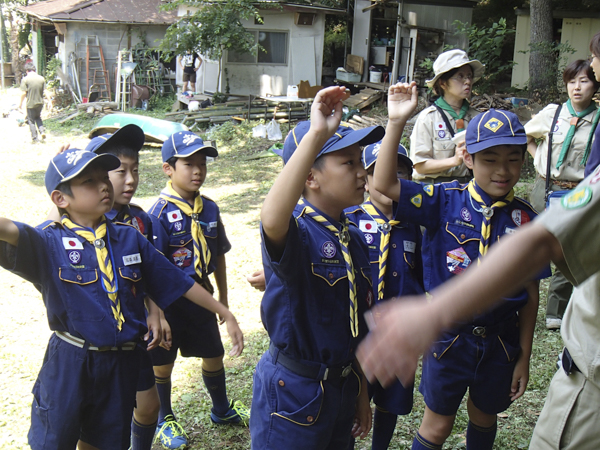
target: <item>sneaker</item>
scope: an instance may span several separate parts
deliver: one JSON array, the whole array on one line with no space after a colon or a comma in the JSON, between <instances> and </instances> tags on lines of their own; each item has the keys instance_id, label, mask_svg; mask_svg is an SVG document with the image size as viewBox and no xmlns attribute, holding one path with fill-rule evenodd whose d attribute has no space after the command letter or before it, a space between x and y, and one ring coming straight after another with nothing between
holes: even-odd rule
<instances>
[{"instance_id":1,"label":"sneaker","mask_svg":"<svg viewBox=\"0 0 600 450\"><path fill-rule=\"evenodd\" d=\"M41 140L45 140L46 139L46 135L45 131L41 131Z\"/></svg>"},{"instance_id":2,"label":"sneaker","mask_svg":"<svg viewBox=\"0 0 600 450\"><path fill-rule=\"evenodd\" d=\"M36 144L40 142L41 141L37 138L32 138L32 144Z\"/></svg>"},{"instance_id":3,"label":"sneaker","mask_svg":"<svg viewBox=\"0 0 600 450\"><path fill-rule=\"evenodd\" d=\"M561 328L562 320L563 319L557 318L547 318L546 321L546 328L549 330L558 330Z\"/></svg>"},{"instance_id":4,"label":"sneaker","mask_svg":"<svg viewBox=\"0 0 600 450\"><path fill-rule=\"evenodd\" d=\"M172 450L173 449L185 449L188 443L187 439L187 435L179 423L175 419L173 415L170 414L165 416L164 420L157 425L158 431L156 440L159 441L163 448Z\"/></svg>"},{"instance_id":5,"label":"sneaker","mask_svg":"<svg viewBox=\"0 0 600 450\"><path fill-rule=\"evenodd\" d=\"M223 415L218 415L211 411L211 420L213 423L222 425L225 424L235 424L240 423L245 426L248 426L250 415L248 408L244 406L241 402L237 401L231 401L229 406L229 410Z\"/></svg>"}]
</instances>

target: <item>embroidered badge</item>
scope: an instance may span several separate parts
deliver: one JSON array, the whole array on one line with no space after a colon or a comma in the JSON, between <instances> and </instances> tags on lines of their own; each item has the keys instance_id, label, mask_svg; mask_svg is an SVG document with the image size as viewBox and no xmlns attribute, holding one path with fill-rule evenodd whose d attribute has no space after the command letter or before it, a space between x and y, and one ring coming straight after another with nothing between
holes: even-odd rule
<instances>
[{"instance_id":1,"label":"embroidered badge","mask_svg":"<svg viewBox=\"0 0 600 450\"><path fill-rule=\"evenodd\" d=\"M168 213L168 219L170 223L183 220L182 214L180 210L176 210Z\"/></svg>"},{"instance_id":2,"label":"embroidered badge","mask_svg":"<svg viewBox=\"0 0 600 450\"><path fill-rule=\"evenodd\" d=\"M599 168L595 171L593 176L590 180L590 184L596 184L599 180L600 182L600 165Z\"/></svg>"},{"instance_id":3,"label":"embroidered badge","mask_svg":"<svg viewBox=\"0 0 600 450\"><path fill-rule=\"evenodd\" d=\"M439 131L440 130L446 130L446 126L444 122L443 121L441 122L436 122L435 125L435 129Z\"/></svg>"},{"instance_id":4,"label":"embroidered badge","mask_svg":"<svg viewBox=\"0 0 600 450\"><path fill-rule=\"evenodd\" d=\"M133 217L132 220L132 225L141 233L145 235L145 231L146 231L142 220L141 219L137 217Z\"/></svg>"},{"instance_id":5,"label":"embroidered badge","mask_svg":"<svg viewBox=\"0 0 600 450\"><path fill-rule=\"evenodd\" d=\"M422 196L421 194L417 194L410 199L410 203L414 205L415 207L420 208L422 204Z\"/></svg>"},{"instance_id":6,"label":"embroidered badge","mask_svg":"<svg viewBox=\"0 0 600 450\"><path fill-rule=\"evenodd\" d=\"M512 211L511 216L514 223L518 226L524 225L530 221L530 217L529 216L524 210L516 209Z\"/></svg>"},{"instance_id":7,"label":"embroidered badge","mask_svg":"<svg viewBox=\"0 0 600 450\"><path fill-rule=\"evenodd\" d=\"M212 228L216 228L217 226L217 221L213 221L215 222L209 222L207 227L207 231L209 231L210 232Z\"/></svg>"},{"instance_id":8,"label":"embroidered badge","mask_svg":"<svg viewBox=\"0 0 600 450\"><path fill-rule=\"evenodd\" d=\"M365 232L364 235L366 243L370 245L371 244L372 244L374 240L373 235L367 232Z\"/></svg>"},{"instance_id":9,"label":"embroidered badge","mask_svg":"<svg viewBox=\"0 0 600 450\"><path fill-rule=\"evenodd\" d=\"M326 241L322 246L321 248L321 252L324 257L328 258L332 258L336 255L337 251L334 243L330 241Z\"/></svg>"},{"instance_id":10,"label":"embroidered badge","mask_svg":"<svg viewBox=\"0 0 600 450\"><path fill-rule=\"evenodd\" d=\"M376 143L372 151L372 155L375 157L377 157L380 150L381 144L382 143Z\"/></svg>"},{"instance_id":11,"label":"embroidered badge","mask_svg":"<svg viewBox=\"0 0 600 450\"><path fill-rule=\"evenodd\" d=\"M192 258L192 252L188 249L184 247L178 249L172 253L172 256L174 264L182 268L190 266Z\"/></svg>"},{"instance_id":12,"label":"embroidered badge","mask_svg":"<svg viewBox=\"0 0 600 450\"><path fill-rule=\"evenodd\" d=\"M69 260L70 260L72 264L77 264L80 262L81 258L81 253L78 251L70 251L68 254Z\"/></svg>"},{"instance_id":13,"label":"embroidered badge","mask_svg":"<svg viewBox=\"0 0 600 450\"><path fill-rule=\"evenodd\" d=\"M176 231L181 231L183 227L182 222L180 221L174 223L174 227Z\"/></svg>"},{"instance_id":14,"label":"embroidered badge","mask_svg":"<svg viewBox=\"0 0 600 450\"><path fill-rule=\"evenodd\" d=\"M188 134L183 137L183 144L185 144L187 146L191 145L192 143L200 138L199 136L191 134Z\"/></svg>"},{"instance_id":15,"label":"embroidered badge","mask_svg":"<svg viewBox=\"0 0 600 450\"><path fill-rule=\"evenodd\" d=\"M434 185L429 184L423 186L423 189L428 196L433 196L434 190Z\"/></svg>"},{"instance_id":16,"label":"embroidered badge","mask_svg":"<svg viewBox=\"0 0 600 450\"><path fill-rule=\"evenodd\" d=\"M556 133L559 129L559 125L558 120L557 122L554 126L553 131L553 133Z\"/></svg>"},{"instance_id":17,"label":"embroidered badge","mask_svg":"<svg viewBox=\"0 0 600 450\"><path fill-rule=\"evenodd\" d=\"M438 136L441 140L442 139L446 137L446 131L444 130L439 130L438 132Z\"/></svg>"},{"instance_id":18,"label":"embroidered badge","mask_svg":"<svg viewBox=\"0 0 600 450\"><path fill-rule=\"evenodd\" d=\"M412 241L403 241L404 251L406 252L415 253L416 247L416 243Z\"/></svg>"},{"instance_id":19,"label":"embroidered badge","mask_svg":"<svg viewBox=\"0 0 600 450\"><path fill-rule=\"evenodd\" d=\"M447 267L449 271L454 274L459 274L463 272L467 269L471 262L470 258L462 247L449 251L446 254Z\"/></svg>"},{"instance_id":20,"label":"embroidered badge","mask_svg":"<svg viewBox=\"0 0 600 450\"><path fill-rule=\"evenodd\" d=\"M463 207L460 212L460 215L463 220L467 222L471 222L472 218L472 216L469 210L465 207Z\"/></svg>"},{"instance_id":21,"label":"embroidered badge","mask_svg":"<svg viewBox=\"0 0 600 450\"><path fill-rule=\"evenodd\" d=\"M68 164L70 164L74 165L80 160L83 155L85 151L86 150L78 150L68 154L66 159Z\"/></svg>"},{"instance_id":22,"label":"embroidered badge","mask_svg":"<svg viewBox=\"0 0 600 450\"><path fill-rule=\"evenodd\" d=\"M64 248L68 250L74 249L78 249L82 250L83 249L83 245L82 244L78 239L74 238L67 237L63 237L62 239Z\"/></svg>"},{"instance_id":23,"label":"embroidered badge","mask_svg":"<svg viewBox=\"0 0 600 450\"><path fill-rule=\"evenodd\" d=\"M498 131L504 124L503 122L496 118L492 118L483 126L488 129L494 133Z\"/></svg>"},{"instance_id":24,"label":"embroidered badge","mask_svg":"<svg viewBox=\"0 0 600 450\"><path fill-rule=\"evenodd\" d=\"M373 220L360 220L359 223L359 228L362 232L367 233L377 233L378 229L377 224L377 222Z\"/></svg>"},{"instance_id":25,"label":"embroidered badge","mask_svg":"<svg viewBox=\"0 0 600 450\"><path fill-rule=\"evenodd\" d=\"M573 191L567 195L563 197L561 202L563 207L567 209L575 209L584 206L589 203L592 198L592 190L588 187L583 187Z\"/></svg>"},{"instance_id":26,"label":"embroidered badge","mask_svg":"<svg viewBox=\"0 0 600 450\"><path fill-rule=\"evenodd\" d=\"M125 266L142 263L142 261L140 253L135 254L123 256L123 262Z\"/></svg>"}]
</instances>

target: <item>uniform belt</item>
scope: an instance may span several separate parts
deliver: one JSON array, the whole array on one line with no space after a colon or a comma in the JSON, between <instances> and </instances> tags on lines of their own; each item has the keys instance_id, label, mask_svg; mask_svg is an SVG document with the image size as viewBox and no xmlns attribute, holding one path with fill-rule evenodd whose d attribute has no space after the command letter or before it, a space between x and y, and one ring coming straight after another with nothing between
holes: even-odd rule
<instances>
[{"instance_id":1,"label":"uniform belt","mask_svg":"<svg viewBox=\"0 0 600 450\"><path fill-rule=\"evenodd\" d=\"M570 375L574 372L581 372L573 360L567 348L564 347L561 358L562 367L566 374Z\"/></svg>"},{"instance_id":2,"label":"uniform belt","mask_svg":"<svg viewBox=\"0 0 600 450\"><path fill-rule=\"evenodd\" d=\"M559 180L551 179L551 183L556 186L560 187L562 189L570 190L575 188L576 187L577 187L580 182L578 181L573 181ZM545 177L540 175L542 179L546 179Z\"/></svg>"},{"instance_id":3,"label":"uniform belt","mask_svg":"<svg viewBox=\"0 0 600 450\"><path fill-rule=\"evenodd\" d=\"M103 346L99 347L91 345L87 346L87 350L103 352L108 351L116 351L123 350L130 351L135 349L137 344L134 342L127 342L119 346L114 347L108 346ZM55 331L56 336L68 343L77 347L82 348L86 348L86 341L83 339L74 336L67 332L59 331Z\"/></svg>"},{"instance_id":4,"label":"uniform belt","mask_svg":"<svg viewBox=\"0 0 600 450\"><path fill-rule=\"evenodd\" d=\"M461 333L472 334L479 337L485 337L489 335L496 335L501 334L506 331L513 329L518 329L518 320L515 318L511 318L511 319L495 324L483 326L484 325L473 325L473 324L461 326L458 330L459 334Z\"/></svg>"},{"instance_id":5,"label":"uniform belt","mask_svg":"<svg viewBox=\"0 0 600 450\"><path fill-rule=\"evenodd\" d=\"M271 342L269 349L274 364L278 364L292 372L300 376L317 380L335 380L347 377L352 371L352 362L342 366L336 367L327 367L326 365L318 363L302 362L288 356L279 349Z\"/></svg>"}]
</instances>

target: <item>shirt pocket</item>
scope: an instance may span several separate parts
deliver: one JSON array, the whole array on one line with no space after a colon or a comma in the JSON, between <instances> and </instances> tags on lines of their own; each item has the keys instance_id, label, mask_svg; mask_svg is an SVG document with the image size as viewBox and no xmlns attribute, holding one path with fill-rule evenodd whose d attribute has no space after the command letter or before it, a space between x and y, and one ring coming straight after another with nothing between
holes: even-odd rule
<instances>
[{"instance_id":1,"label":"shirt pocket","mask_svg":"<svg viewBox=\"0 0 600 450\"><path fill-rule=\"evenodd\" d=\"M459 224L447 223L445 228L446 236L445 242L447 243L446 248L447 253L446 256L449 270L453 273L457 274L468 267L479 255L479 246L481 235L478 231L468 227ZM452 259L458 262L458 266L454 270L450 270L451 265L447 259ZM465 252L470 261L464 261Z\"/></svg>"},{"instance_id":2,"label":"shirt pocket","mask_svg":"<svg viewBox=\"0 0 600 450\"><path fill-rule=\"evenodd\" d=\"M218 235L218 229L217 222L215 221L209 223L205 225L201 224L201 228L204 235L206 239L216 239Z\"/></svg>"},{"instance_id":3,"label":"shirt pocket","mask_svg":"<svg viewBox=\"0 0 600 450\"><path fill-rule=\"evenodd\" d=\"M142 283L138 283L143 279L140 265L136 264L118 268L119 278L119 285L120 299L126 303L128 311L133 311L136 317L144 317L144 300L145 292Z\"/></svg>"},{"instance_id":4,"label":"shirt pocket","mask_svg":"<svg viewBox=\"0 0 600 450\"><path fill-rule=\"evenodd\" d=\"M347 271L345 266L332 264L312 263L311 267L313 279L311 283L311 288L314 288L316 295L322 299L319 303L321 315L318 319L322 324L331 324L336 311L336 307L341 304L338 298L343 292L346 299L349 294Z\"/></svg>"},{"instance_id":5,"label":"shirt pocket","mask_svg":"<svg viewBox=\"0 0 600 450\"><path fill-rule=\"evenodd\" d=\"M169 245L167 257L170 261L178 267L184 269L193 264L193 246L191 234L188 233L177 236L171 236L169 239Z\"/></svg>"},{"instance_id":6,"label":"shirt pocket","mask_svg":"<svg viewBox=\"0 0 600 450\"><path fill-rule=\"evenodd\" d=\"M58 277L63 283L61 290L64 293L63 298L65 308L67 309L69 318L82 321L100 321L105 317L105 313L102 303L105 297L108 303L108 297L100 285L96 286L91 286L96 282L100 283L98 269L75 269L67 267L60 267Z\"/></svg>"}]
</instances>

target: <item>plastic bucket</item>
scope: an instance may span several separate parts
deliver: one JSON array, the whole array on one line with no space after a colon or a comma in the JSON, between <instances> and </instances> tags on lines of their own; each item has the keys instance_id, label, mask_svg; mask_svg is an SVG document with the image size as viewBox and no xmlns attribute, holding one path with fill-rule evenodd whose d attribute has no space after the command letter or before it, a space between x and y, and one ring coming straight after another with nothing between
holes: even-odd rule
<instances>
[{"instance_id":1,"label":"plastic bucket","mask_svg":"<svg viewBox=\"0 0 600 450\"><path fill-rule=\"evenodd\" d=\"M376 71L370 71L370 82L375 83L379 83L381 82L382 72Z\"/></svg>"}]
</instances>

